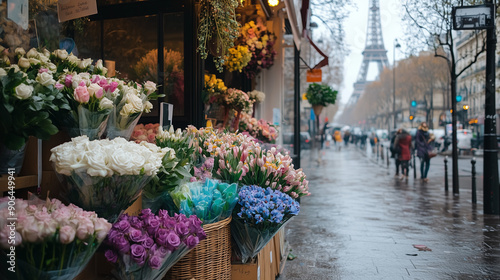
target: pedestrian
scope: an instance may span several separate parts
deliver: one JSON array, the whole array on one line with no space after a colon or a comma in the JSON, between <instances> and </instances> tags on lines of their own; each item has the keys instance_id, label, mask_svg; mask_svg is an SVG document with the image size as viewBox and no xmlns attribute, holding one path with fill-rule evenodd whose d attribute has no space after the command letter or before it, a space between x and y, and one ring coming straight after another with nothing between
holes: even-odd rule
<instances>
[{"instance_id":1,"label":"pedestrian","mask_svg":"<svg viewBox=\"0 0 500 280\"><path fill-rule=\"evenodd\" d=\"M370 143L372 148L372 152L374 153L376 152L375 147L378 141L377 137L376 137L375 133L371 133L370 139Z\"/></svg>"},{"instance_id":2,"label":"pedestrian","mask_svg":"<svg viewBox=\"0 0 500 280\"><path fill-rule=\"evenodd\" d=\"M399 129L395 140L395 144L400 150L397 156L401 166L401 175L400 179L408 181L409 171L409 162L411 158L411 148L412 138L410 134L404 129Z\"/></svg>"},{"instance_id":3,"label":"pedestrian","mask_svg":"<svg viewBox=\"0 0 500 280\"><path fill-rule=\"evenodd\" d=\"M430 160L429 153L432 149L430 145L431 140L430 136L426 122L422 122L418 128L415 138L415 144L417 151L417 155L420 159L420 163L421 180L424 182L428 182L427 176L430 166Z\"/></svg>"},{"instance_id":4,"label":"pedestrian","mask_svg":"<svg viewBox=\"0 0 500 280\"><path fill-rule=\"evenodd\" d=\"M395 163L396 169L395 177L399 177L399 173L400 165L399 155L401 152L399 145L397 145L396 141L398 136L401 134L402 130L403 129L398 129L394 135L392 137L390 141L390 145L391 157L395 159Z\"/></svg>"},{"instance_id":5,"label":"pedestrian","mask_svg":"<svg viewBox=\"0 0 500 280\"><path fill-rule=\"evenodd\" d=\"M344 133L344 143L347 148L348 144L348 143L350 139L350 133L347 129Z\"/></svg>"},{"instance_id":6,"label":"pedestrian","mask_svg":"<svg viewBox=\"0 0 500 280\"><path fill-rule=\"evenodd\" d=\"M335 130L334 135L334 139L336 147L337 145L337 150L340 150L341 148L342 143L342 139L341 132L339 130Z\"/></svg>"}]
</instances>

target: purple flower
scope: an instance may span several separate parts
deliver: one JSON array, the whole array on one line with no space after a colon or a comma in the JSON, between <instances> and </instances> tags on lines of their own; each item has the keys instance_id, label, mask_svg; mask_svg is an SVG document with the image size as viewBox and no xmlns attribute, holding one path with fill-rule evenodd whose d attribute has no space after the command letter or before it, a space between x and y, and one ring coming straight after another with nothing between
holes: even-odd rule
<instances>
[{"instance_id":1,"label":"purple flower","mask_svg":"<svg viewBox=\"0 0 500 280\"><path fill-rule=\"evenodd\" d=\"M157 255L153 255L149 260L149 266L153 269L159 269L162 263L162 259Z\"/></svg>"},{"instance_id":2,"label":"purple flower","mask_svg":"<svg viewBox=\"0 0 500 280\"><path fill-rule=\"evenodd\" d=\"M118 230L122 232L126 232L130 227L130 223L126 220L124 219L120 221L114 224L113 223L113 228Z\"/></svg>"},{"instance_id":3,"label":"purple flower","mask_svg":"<svg viewBox=\"0 0 500 280\"><path fill-rule=\"evenodd\" d=\"M188 224L183 222L180 222L175 225L175 232L180 236L184 236L188 234L189 234L189 228Z\"/></svg>"},{"instance_id":4,"label":"purple flower","mask_svg":"<svg viewBox=\"0 0 500 280\"><path fill-rule=\"evenodd\" d=\"M146 238L142 241L141 245L147 249L148 249L152 248L154 244L154 240L150 237L144 237Z\"/></svg>"},{"instance_id":5,"label":"purple flower","mask_svg":"<svg viewBox=\"0 0 500 280\"><path fill-rule=\"evenodd\" d=\"M166 246L167 244L167 240L169 231L166 229L161 228L159 229L158 229L155 235L155 240L156 238L157 243L163 246Z\"/></svg>"},{"instance_id":6,"label":"purple flower","mask_svg":"<svg viewBox=\"0 0 500 280\"><path fill-rule=\"evenodd\" d=\"M130 240L134 242L139 243L145 240L147 236L143 234L141 230L139 230L131 228L129 232L129 236Z\"/></svg>"},{"instance_id":7,"label":"purple flower","mask_svg":"<svg viewBox=\"0 0 500 280\"><path fill-rule=\"evenodd\" d=\"M200 241L198 237L196 236L190 235L185 241L185 243L188 247L189 248L191 249L195 247L199 242Z\"/></svg>"},{"instance_id":8,"label":"purple flower","mask_svg":"<svg viewBox=\"0 0 500 280\"><path fill-rule=\"evenodd\" d=\"M113 263L116 263L118 258L118 256L115 251L108 249L107 251L106 249L105 256L108 261L109 261Z\"/></svg>"},{"instance_id":9,"label":"purple flower","mask_svg":"<svg viewBox=\"0 0 500 280\"><path fill-rule=\"evenodd\" d=\"M172 217L164 217L161 219L162 225L164 228L172 230L175 229L176 224L177 224L176 220Z\"/></svg>"},{"instance_id":10,"label":"purple flower","mask_svg":"<svg viewBox=\"0 0 500 280\"><path fill-rule=\"evenodd\" d=\"M150 235L153 235L159 227L160 225L160 221L157 216L151 215L153 216L149 216L145 221L145 225L147 230Z\"/></svg>"},{"instance_id":11,"label":"purple flower","mask_svg":"<svg viewBox=\"0 0 500 280\"><path fill-rule=\"evenodd\" d=\"M112 240L114 246L120 253L124 253L124 254L128 252L130 248L130 245L126 238L122 235L120 236L118 236Z\"/></svg>"},{"instance_id":12,"label":"purple flower","mask_svg":"<svg viewBox=\"0 0 500 280\"><path fill-rule=\"evenodd\" d=\"M201 223L202 223L200 219L194 215L193 215L188 218L188 224L190 232L194 233L198 232L199 228L201 228Z\"/></svg>"},{"instance_id":13,"label":"purple flower","mask_svg":"<svg viewBox=\"0 0 500 280\"><path fill-rule=\"evenodd\" d=\"M173 231L168 234L167 239L168 245L171 246L169 249L173 248L172 249L172 251L176 249L180 244L180 239L178 235L174 232Z\"/></svg>"},{"instance_id":14,"label":"purple flower","mask_svg":"<svg viewBox=\"0 0 500 280\"><path fill-rule=\"evenodd\" d=\"M131 226L137 229L142 229L144 224L142 220L139 217L135 216L134 216L129 219L129 221Z\"/></svg>"},{"instance_id":15,"label":"purple flower","mask_svg":"<svg viewBox=\"0 0 500 280\"><path fill-rule=\"evenodd\" d=\"M167 210L160 209L158 215L160 218L170 217Z\"/></svg>"},{"instance_id":16,"label":"purple flower","mask_svg":"<svg viewBox=\"0 0 500 280\"><path fill-rule=\"evenodd\" d=\"M165 258L167 255L171 253L171 251L166 248L162 246L161 246L157 248L156 249L154 253L156 255L157 255L161 258Z\"/></svg>"},{"instance_id":17,"label":"purple flower","mask_svg":"<svg viewBox=\"0 0 500 280\"><path fill-rule=\"evenodd\" d=\"M141 266L145 263L147 255L146 249L141 245L137 244L133 244L130 249L131 249L131 256L134 261Z\"/></svg>"}]
</instances>

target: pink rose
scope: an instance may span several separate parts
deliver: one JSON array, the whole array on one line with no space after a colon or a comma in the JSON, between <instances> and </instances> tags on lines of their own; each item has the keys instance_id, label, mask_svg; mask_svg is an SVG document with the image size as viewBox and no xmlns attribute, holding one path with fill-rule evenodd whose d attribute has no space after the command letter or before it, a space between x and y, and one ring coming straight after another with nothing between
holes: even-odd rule
<instances>
[{"instance_id":1,"label":"pink rose","mask_svg":"<svg viewBox=\"0 0 500 280\"><path fill-rule=\"evenodd\" d=\"M39 73L44 73L44 72L48 73L49 70L46 68L40 68L38 72Z\"/></svg>"},{"instance_id":2,"label":"pink rose","mask_svg":"<svg viewBox=\"0 0 500 280\"><path fill-rule=\"evenodd\" d=\"M74 91L74 99L78 102L82 104L88 103L90 98L90 96L86 86L78 86Z\"/></svg>"},{"instance_id":3,"label":"pink rose","mask_svg":"<svg viewBox=\"0 0 500 280\"><path fill-rule=\"evenodd\" d=\"M112 224L108 222L104 219L102 218L98 218L94 220L95 227L95 231L97 234L96 236L97 240L101 241L105 239L112 226Z\"/></svg>"},{"instance_id":4,"label":"pink rose","mask_svg":"<svg viewBox=\"0 0 500 280\"><path fill-rule=\"evenodd\" d=\"M154 134L149 134L147 138L149 139L147 141L150 143L155 143L155 141L156 135Z\"/></svg>"},{"instance_id":5,"label":"pink rose","mask_svg":"<svg viewBox=\"0 0 500 280\"><path fill-rule=\"evenodd\" d=\"M65 80L65 86L67 87L71 87L72 85L72 80L73 76L71 75L66 75Z\"/></svg>"},{"instance_id":6,"label":"pink rose","mask_svg":"<svg viewBox=\"0 0 500 280\"><path fill-rule=\"evenodd\" d=\"M88 236L93 234L94 232L94 225L92 221L90 219L86 218L82 218L80 219L79 220L79 224L76 232L76 236L81 240L85 240L89 237Z\"/></svg>"},{"instance_id":7,"label":"pink rose","mask_svg":"<svg viewBox=\"0 0 500 280\"><path fill-rule=\"evenodd\" d=\"M76 232L74 228L70 226L66 225L66 226L61 227L59 231L59 238L61 243L64 244L68 244L72 242L74 240Z\"/></svg>"},{"instance_id":8,"label":"pink rose","mask_svg":"<svg viewBox=\"0 0 500 280\"><path fill-rule=\"evenodd\" d=\"M64 88L64 85L59 83L60 82L56 82L55 87L56 89L61 90Z\"/></svg>"}]
</instances>

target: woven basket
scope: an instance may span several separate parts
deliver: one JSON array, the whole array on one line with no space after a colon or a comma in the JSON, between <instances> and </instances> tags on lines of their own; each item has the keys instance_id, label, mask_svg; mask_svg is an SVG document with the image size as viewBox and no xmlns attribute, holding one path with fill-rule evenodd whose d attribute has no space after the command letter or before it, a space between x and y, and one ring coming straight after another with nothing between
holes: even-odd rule
<instances>
[{"instance_id":1,"label":"woven basket","mask_svg":"<svg viewBox=\"0 0 500 280\"><path fill-rule=\"evenodd\" d=\"M231 280L231 242L230 227L231 217L213 224L204 225L203 228L207 236L207 238L199 243L193 250L175 264L169 271L164 279L177 280L189 280L193 279L200 280Z\"/></svg>"}]
</instances>

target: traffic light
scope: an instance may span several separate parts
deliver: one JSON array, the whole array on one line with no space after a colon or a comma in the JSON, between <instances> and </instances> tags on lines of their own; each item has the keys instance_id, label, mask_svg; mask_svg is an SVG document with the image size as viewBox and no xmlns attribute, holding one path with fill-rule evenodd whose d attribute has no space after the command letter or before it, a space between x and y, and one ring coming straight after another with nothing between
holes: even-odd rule
<instances>
[{"instance_id":1,"label":"traffic light","mask_svg":"<svg viewBox=\"0 0 500 280\"><path fill-rule=\"evenodd\" d=\"M469 109L469 105L463 105L463 110L468 110Z\"/></svg>"},{"instance_id":2,"label":"traffic light","mask_svg":"<svg viewBox=\"0 0 500 280\"><path fill-rule=\"evenodd\" d=\"M409 117L410 121L413 121L414 117L415 116L411 115Z\"/></svg>"},{"instance_id":3,"label":"traffic light","mask_svg":"<svg viewBox=\"0 0 500 280\"><path fill-rule=\"evenodd\" d=\"M416 100L412 100L411 103L411 107L417 107L418 104Z\"/></svg>"},{"instance_id":4,"label":"traffic light","mask_svg":"<svg viewBox=\"0 0 500 280\"><path fill-rule=\"evenodd\" d=\"M412 122L414 118L414 116L415 116L417 112L417 108L418 102L416 100L412 100L410 104L410 115L409 117Z\"/></svg>"},{"instance_id":5,"label":"traffic light","mask_svg":"<svg viewBox=\"0 0 500 280\"><path fill-rule=\"evenodd\" d=\"M457 95L456 97L456 101L459 102L463 101L462 100L462 96L461 95Z\"/></svg>"}]
</instances>

